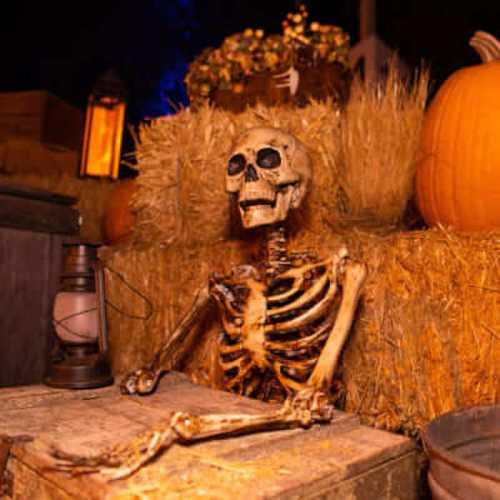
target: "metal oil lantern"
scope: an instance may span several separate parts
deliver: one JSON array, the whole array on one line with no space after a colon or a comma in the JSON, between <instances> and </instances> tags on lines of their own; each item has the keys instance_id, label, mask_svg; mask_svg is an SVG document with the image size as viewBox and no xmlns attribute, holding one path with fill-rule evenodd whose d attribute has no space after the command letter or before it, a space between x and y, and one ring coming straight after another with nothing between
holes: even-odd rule
<instances>
[{"instance_id":1,"label":"metal oil lantern","mask_svg":"<svg viewBox=\"0 0 500 500\"><path fill-rule=\"evenodd\" d=\"M46 380L47 385L60 388L83 389L101 387L113 383L108 356L108 336L106 316L105 284L103 266L97 255L98 245L77 242L65 245L64 269L61 278L61 287L55 299L53 309L53 324L59 347L58 352L50 361Z\"/></svg>"}]
</instances>

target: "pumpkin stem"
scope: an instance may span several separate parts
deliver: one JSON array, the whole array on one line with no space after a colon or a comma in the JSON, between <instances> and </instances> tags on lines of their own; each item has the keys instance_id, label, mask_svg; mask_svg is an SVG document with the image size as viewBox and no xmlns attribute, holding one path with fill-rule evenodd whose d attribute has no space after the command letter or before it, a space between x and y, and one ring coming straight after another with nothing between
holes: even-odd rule
<instances>
[{"instance_id":1,"label":"pumpkin stem","mask_svg":"<svg viewBox=\"0 0 500 500\"><path fill-rule=\"evenodd\" d=\"M476 31L469 41L469 45L473 47L479 55L483 63L487 63L497 59L500 60L500 41L494 36L489 33L482 31Z\"/></svg>"}]
</instances>

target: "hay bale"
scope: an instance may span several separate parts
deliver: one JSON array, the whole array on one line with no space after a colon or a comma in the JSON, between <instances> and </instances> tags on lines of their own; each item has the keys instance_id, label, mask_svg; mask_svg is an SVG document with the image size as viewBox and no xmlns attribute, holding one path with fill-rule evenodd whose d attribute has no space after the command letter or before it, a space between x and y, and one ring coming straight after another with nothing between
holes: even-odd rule
<instances>
[{"instance_id":1,"label":"hay bale","mask_svg":"<svg viewBox=\"0 0 500 500\"><path fill-rule=\"evenodd\" d=\"M194 302L197 290L207 282L210 273L216 270L220 272L228 271L235 265L251 258L248 253L249 249L239 241L203 245L195 243L190 245L150 246L145 249L137 249L131 245L102 248L100 255L106 265L107 298L109 302L108 315L111 358L114 373L121 374L139 367L151 360L154 354L163 344ZM207 318L205 324L201 325L193 350L184 362L184 370L189 373L194 381L208 385L217 385L216 362L217 351L213 345L217 338L220 328L214 318ZM165 367L169 368L178 360L172 358Z\"/></svg>"},{"instance_id":2,"label":"hay bale","mask_svg":"<svg viewBox=\"0 0 500 500\"><path fill-rule=\"evenodd\" d=\"M354 231L317 233L305 230L295 235L289 246L294 250L311 249L324 256L341 244L347 244L353 255L368 263L369 275L358 316L343 357L341 370L346 390L346 410L360 414L365 423L391 430L401 430L411 434L437 415L462 406L500 402L500 267L498 262L500 235L459 235L437 229L426 231L378 234ZM111 347L114 371L118 373L134 369L150 359L194 301L195 291L212 271L224 272L237 263L253 262L259 257L251 242L237 240L212 244L171 245L163 248L157 245L144 250L130 246L105 250L102 255L106 262L152 302L154 313L148 321L128 318L110 309ZM183 368L196 382L216 386L218 381L215 344L219 330L217 322L210 317L200 330L198 339ZM116 274L108 272L108 298L119 309L133 315L144 315L148 309L140 295L131 292Z\"/></svg>"},{"instance_id":3,"label":"hay bale","mask_svg":"<svg viewBox=\"0 0 500 500\"><path fill-rule=\"evenodd\" d=\"M152 127L143 129L137 153L139 164L138 190L133 199L133 209L137 215L137 224L134 241L138 244L184 242L212 243L229 236L231 226L229 200L225 191L225 176L228 157L234 139L244 130L253 126L271 126L280 127L295 134L310 148L316 167L315 182L325 188L311 191L306 212L311 224L320 225L323 218L336 220L336 199L339 185L335 157L338 130L338 114L332 106L327 104L315 104L299 112L288 109L259 106L238 115L222 110L205 107L196 113L186 109L174 116L158 120Z\"/></svg>"},{"instance_id":4,"label":"hay bale","mask_svg":"<svg viewBox=\"0 0 500 500\"><path fill-rule=\"evenodd\" d=\"M356 86L343 115L332 102L313 103L304 108L256 106L238 115L206 106L196 112L186 109L173 116L162 118L142 128L137 148L137 156L140 175L137 181L139 187L131 205L138 216L134 242L139 245L187 241L214 242L229 235L231 223L227 197L224 191L224 179L228 157L233 142L242 131L253 126L274 126L296 135L309 149L313 157L314 175L312 188L301 214L302 226L321 232L326 227L344 224L348 218L354 223L397 224L402 218L407 204L412 195L417 143L424 111L428 77L424 71L412 85L404 84L391 72L384 89L377 90L360 84Z\"/></svg>"},{"instance_id":5,"label":"hay bale","mask_svg":"<svg viewBox=\"0 0 500 500\"><path fill-rule=\"evenodd\" d=\"M437 416L460 407L498 402L500 397L500 269L498 262L500 235L460 235L438 229L428 231L397 233L382 237L368 234L352 234L345 238L350 248L369 265L369 278L365 289L362 309L343 361L347 398L346 409L361 415L366 423L391 430L401 430L413 434L426 423Z\"/></svg>"}]
</instances>

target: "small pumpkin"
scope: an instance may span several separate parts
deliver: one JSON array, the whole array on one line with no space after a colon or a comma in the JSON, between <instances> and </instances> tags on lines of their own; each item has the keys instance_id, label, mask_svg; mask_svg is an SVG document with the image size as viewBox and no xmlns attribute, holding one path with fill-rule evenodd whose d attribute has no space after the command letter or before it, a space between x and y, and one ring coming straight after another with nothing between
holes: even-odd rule
<instances>
[{"instance_id":1,"label":"small pumpkin","mask_svg":"<svg viewBox=\"0 0 500 500\"><path fill-rule=\"evenodd\" d=\"M420 158L416 176L416 190L418 206L426 222L431 225L440 224L453 227L458 230L473 231L500 229L500 60L496 59L486 63L461 69L451 75L438 91L425 116L420 147Z\"/></svg>"},{"instance_id":2,"label":"small pumpkin","mask_svg":"<svg viewBox=\"0 0 500 500\"><path fill-rule=\"evenodd\" d=\"M102 222L102 232L104 237L104 241L109 245L114 245L125 242L132 234L135 222L135 216L130 207L131 199L137 188L135 180L131 179L120 182L112 192L107 202Z\"/></svg>"}]
</instances>

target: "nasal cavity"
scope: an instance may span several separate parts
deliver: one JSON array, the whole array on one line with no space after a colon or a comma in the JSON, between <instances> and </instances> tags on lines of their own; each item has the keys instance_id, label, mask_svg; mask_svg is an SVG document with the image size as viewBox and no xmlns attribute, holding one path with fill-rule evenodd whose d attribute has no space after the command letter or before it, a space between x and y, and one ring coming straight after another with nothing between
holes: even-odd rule
<instances>
[{"instance_id":1,"label":"nasal cavity","mask_svg":"<svg viewBox=\"0 0 500 500\"><path fill-rule=\"evenodd\" d=\"M248 164L245 174L245 181L248 182L254 182L258 180L258 175L256 170L254 166L250 164L249 166Z\"/></svg>"}]
</instances>

